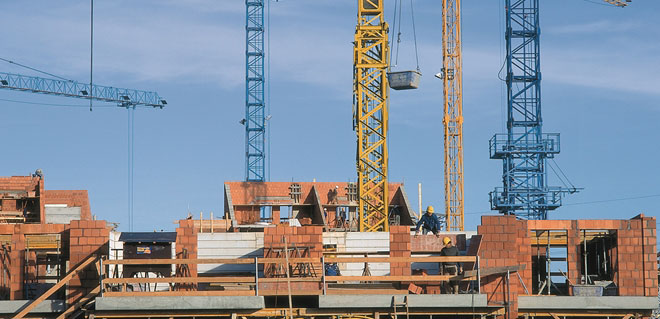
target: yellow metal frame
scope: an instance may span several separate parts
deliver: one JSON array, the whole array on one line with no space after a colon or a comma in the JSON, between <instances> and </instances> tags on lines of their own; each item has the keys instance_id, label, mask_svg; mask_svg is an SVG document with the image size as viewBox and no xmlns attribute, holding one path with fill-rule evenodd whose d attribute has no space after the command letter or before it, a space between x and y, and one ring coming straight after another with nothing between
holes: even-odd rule
<instances>
[{"instance_id":1,"label":"yellow metal frame","mask_svg":"<svg viewBox=\"0 0 660 319\"><path fill-rule=\"evenodd\" d=\"M354 47L354 121L357 138L357 161L359 210L359 231L364 232L389 231L388 212L388 163L387 142L388 120L388 89L387 72L389 64L388 26L384 19L383 0L358 0L358 21L356 29Z\"/></svg>"},{"instance_id":2,"label":"yellow metal frame","mask_svg":"<svg viewBox=\"0 0 660 319\"><path fill-rule=\"evenodd\" d=\"M463 163L463 132L462 97L462 70L461 33L460 0L442 0L442 20L443 74L444 108L444 116L443 120L444 130L444 157L445 207L447 230L454 231L464 231L464 186Z\"/></svg>"}]
</instances>

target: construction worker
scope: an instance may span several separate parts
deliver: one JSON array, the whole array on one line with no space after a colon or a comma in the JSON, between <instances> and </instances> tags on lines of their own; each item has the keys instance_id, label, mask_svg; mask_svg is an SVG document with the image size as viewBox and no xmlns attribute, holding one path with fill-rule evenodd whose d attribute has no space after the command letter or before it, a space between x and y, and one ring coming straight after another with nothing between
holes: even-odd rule
<instances>
[{"instance_id":1,"label":"construction worker","mask_svg":"<svg viewBox=\"0 0 660 319\"><path fill-rule=\"evenodd\" d=\"M460 253L457 247L452 244L451 238L447 237L443 237L443 242L444 246L440 253L441 256L459 256ZM443 275L456 275L460 274L461 270L460 264L456 262L442 262L441 265L441 270ZM459 292L458 281L451 281L449 289L445 289L448 293L451 289L451 293L456 294Z\"/></svg>"},{"instance_id":2,"label":"construction worker","mask_svg":"<svg viewBox=\"0 0 660 319\"><path fill-rule=\"evenodd\" d=\"M429 231L436 235L436 237L440 237L438 232L441 226L440 222L438 218L434 213L434 207L429 205L426 210L426 214L422 216L416 226L415 233L416 238L419 234L420 227L422 228L422 232L425 236Z\"/></svg>"}]
</instances>

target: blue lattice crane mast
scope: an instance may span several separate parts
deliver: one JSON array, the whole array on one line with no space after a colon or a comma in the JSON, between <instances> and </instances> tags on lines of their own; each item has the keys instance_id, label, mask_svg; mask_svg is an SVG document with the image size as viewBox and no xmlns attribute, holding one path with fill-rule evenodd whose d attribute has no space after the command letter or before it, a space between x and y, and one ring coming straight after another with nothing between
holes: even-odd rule
<instances>
[{"instance_id":1,"label":"blue lattice crane mast","mask_svg":"<svg viewBox=\"0 0 660 319\"><path fill-rule=\"evenodd\" d=\"M92 85L90 90L90 84L69 80L50 79L40 77L9 73L0 72L0 88L5 89L44 94L93 100L106 102L115 103L123 107L132 107L140 105L162 108L168 103L155 92L120 88L98 85Z\"/></svg>"},{"instance_id":2,"label":"blue lattice crane mast","mask_svg":"<svg viewBox=\"0 0 660 319\"><path fill-rule=\"evenodd\" d=\"M541 103L540 36L539 17L539 0L505 0L506 20L505 36L506 40L507 127L507 133L495 135L490 141L490 159L503 159L503 187L499 187L490 193L491 209L504 214L515 215L524 219L547 219L549 211L561 207L563 194L578 191L574 188L548 186L546 166L547 159L551 159L560 152L560 139L558 133L542 133ZM612 0L604 1L623 8L628 1Z\"/></svg>"},{"instance_id":3,"label":"blue lattice crane mast","mask_svg":"<svg viewBox=\"0 0 660 319\"><path fill-rule=\"evenodd\" d=\"M265 163L266 159L265 138L265 107L264 88L265 84L264 71L264 0L246 0L246 100L245 117L241 122L245 127L246 181L265 181Z\"/></svg>"}]
</instances>

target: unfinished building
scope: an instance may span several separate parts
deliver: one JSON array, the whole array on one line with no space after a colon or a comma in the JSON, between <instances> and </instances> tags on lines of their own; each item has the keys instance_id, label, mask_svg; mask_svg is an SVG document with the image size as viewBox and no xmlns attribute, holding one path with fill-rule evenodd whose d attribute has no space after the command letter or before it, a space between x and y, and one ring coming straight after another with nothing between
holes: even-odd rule
<instances>
[{"instance_id":1,"label":"unfinished building","mask_svg":"<svg viewBox=\"0 0 660 319\"><path fill-rule=\"evenodd\" d=\"M439 236L414 236L412 212L401 184L392 184L390 206L393 219L400 225L392 225L389 232L369 233L351 231L350 221L356 205L350 200L350 183L257 183L227 182L225 186L225 218L218 220L183 219L174 233L117 233L109 231L105 222L89 220L88 214L67 224L19 223L0 225L0 234L11 234L12 240L3 251L3 287L7 301L0 302L0 313L5 317L73 318L82 316L102 318L214 317L365 318L424 316L513 318L546 317L611 317L615 318L650 317L658 305L658 277L656 255L656 218L640 215L628 220L518 220L513 216L484 216L476 232L447 232ZM27 236L33 234L60 235L60 258L56 267L37 263L37 254L27 248ZM48 285L27 294L25 278L39 278L43 272L53 277ZM440 256L445 235L462 251L459 257ZM460 263L463 271L457 275L442 273L440 263ZM460 293L450 295L448 286L457 282Z\"/></svg>"}]
</instances>

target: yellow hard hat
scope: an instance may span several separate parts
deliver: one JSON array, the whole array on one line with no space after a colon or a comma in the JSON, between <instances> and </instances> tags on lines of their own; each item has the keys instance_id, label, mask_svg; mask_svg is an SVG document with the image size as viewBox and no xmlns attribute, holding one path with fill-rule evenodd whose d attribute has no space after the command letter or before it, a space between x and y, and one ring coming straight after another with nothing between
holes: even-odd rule
<instances>
[{"instance_id":1,"label":"yellow hard hat","mask_svg":"<svg viewBox=\"0 0 660 319\"><path fill-rule=\"evenodd\" d=\"M451 242L451 239L448 237L444 237L443 240L443 244L446 245Z\"/></svg>"},{"instance_id":2,"label":"yellow hard hat","mask_svg":"<svg viewBox=\"0 0 660 319\"><path fill-rule=\"evenodd\" d=\"M426 210L427 212L434 213L434 209L433 206L431 206L429 205Z\"/></svg>"}]
</instances>

